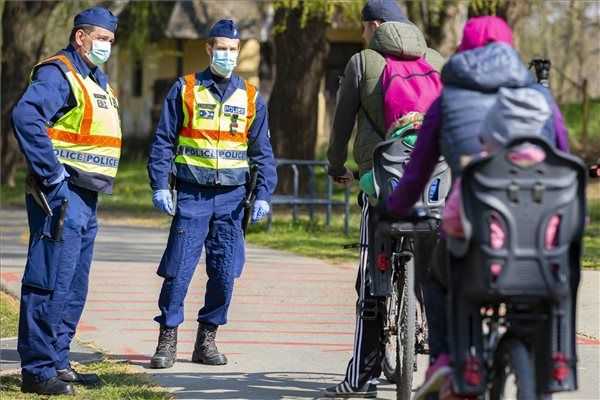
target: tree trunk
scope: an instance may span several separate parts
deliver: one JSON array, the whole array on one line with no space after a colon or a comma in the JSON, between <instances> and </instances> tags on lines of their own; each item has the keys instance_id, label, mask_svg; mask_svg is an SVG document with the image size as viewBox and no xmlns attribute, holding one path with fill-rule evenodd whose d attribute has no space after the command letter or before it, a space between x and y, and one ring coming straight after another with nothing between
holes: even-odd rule
<instances>
[{"instance_id":1,"label":"tree trunk","mask_svg":"<svg viewBox=\"0 0 600 400\"><path fill-rule=\"evenodd\" d=\"M408 18L418 26L423 32L425 36L429 47L436 49L443 55L447 57L454 52L462 34L462 30L466 16L466 6L463 2L456 0L404 0L405 5L407 10Z\"/></svg>"},{"instance_id":2,"label":"tree trunk","mask_svg":"<svg viewBox=\"0 0 600 400\"><path fill-rule=\"evenodd\" d=\"M276 75L269 103L270 128L275 156L281 158L310 160L315 158L317 135L318 109L318 95L321 81L325 71L329 47L326 37L327 25L325 15L314 14L309 16L303 27L301 23L303 3L301 2L297 8L279 8L274 15L275 26L283 26L284 30L275 34L274 41ZM284 191L288 186L289 178L281 175L280 186Z\"/></svg>"},{"instance_id":3,"label":"tree trunk","mask_svg":"<svg viewBox=\"0 0 600 400\"><path fill-rule=\"evenodd\" d=\"M1 100L0 182L14 187L16 169L22 159L13 134L10 119L10 111L27 85L31 69L42 55L45 36L45 27L52 11L59 3L55 1L42 1L28 2L9 1L3 2L2 25L2 39L1 85L2 89Z\"/></svg>"}]
</instances>

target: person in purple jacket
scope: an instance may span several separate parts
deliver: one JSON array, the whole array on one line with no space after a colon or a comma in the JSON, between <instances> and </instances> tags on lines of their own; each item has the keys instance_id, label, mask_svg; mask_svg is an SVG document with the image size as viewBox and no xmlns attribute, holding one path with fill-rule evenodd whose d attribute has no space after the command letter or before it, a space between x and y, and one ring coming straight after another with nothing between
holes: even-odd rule
<instances>
[{"instance_id":1,"label":"person in purple jacket","mask_svg":"<svg viewBox=\"0 0 600 400\"><path fill-rule=\"evenodd\" d=\"M547 102L552 115L539 133L553 140L559 150L568 151L567 129L559 109L547 88L537 83L513 47L511 28L501 18L485 16L472 18L465 25L462 40L457 53L450 58L442 72L443 91L439 98L435 100L427 112L413 152L402 179L387 201L388 211L399 216L407 216L426 186L439 157L443 155L451 168L453 180L460 178L462 170L461 161L464 157L480 154L483 150L480 138L481 129L488 112L496 103L499 91L503 88L515 89L528 88L539 91ZM450 372L447 337L446 314L446 298L444 262L431 263L439 269L430 271L436 284L434 299L428 302L431 309L427 311L430 339L430 366L426 373L425 382L415 395L415 399L423 399L427 395L441 390L440 399L457 398L452 394L448 376ZM435 254L441 260L445 259L445 241L441 240Z\"/></svg>"}]
</instances>

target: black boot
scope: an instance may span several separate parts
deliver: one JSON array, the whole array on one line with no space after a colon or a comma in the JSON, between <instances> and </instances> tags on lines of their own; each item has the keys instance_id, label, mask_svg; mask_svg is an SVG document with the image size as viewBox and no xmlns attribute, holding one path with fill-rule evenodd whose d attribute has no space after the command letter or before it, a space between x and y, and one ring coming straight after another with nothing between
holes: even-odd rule
<instances>
[{"instance_id":1,"label":"black boot","mask_svg":"<svg viewBox=\"0 0 600 400\"><path fill-rule=\"evenodd\" d=\"M198 328L196 340L192 357L192 362L210 365L223 365L227 364L227 359L224 354L219 353L215 341L216 334L218 326L200 323Z\"/></svg>"},{"instance_id":2,"label":"black boot","mask_svg":"<svg viewBox=\"0 0 600 400\"><path fill-rule=\"evenodd\" d=\"M100 386L101 382L97 374L89 373L91 374L80 373L75 370L70 366L67 369L57 370L57 378L62 381L68 383L80 384L89 387L93 387Z\"/></svg>"},{"instance_id":3,"label":"black boot","mask_svg":"<svg viewBox=\"0 0 600 400\"><path fill-rule=\"evenodd\" d=\"M177 328L171 328L161 325L160 330L157 348L151 360L150 365L151 368L160 369L172 367L176 359L177 345Z\"/></svg>"},{"instance_id":4,"label":"black boot","mask_svg":"<svg viewBox=\"0 0 600 400\"><path fill-rule=\"evenodd\" d=\"M44 381L37 381L32 377L28 375L23 375L22 380L21 391L24 393L34 393L42 395L74 395L75 393L73 386L69 383L64 382L56 377L54 377Z\"/></svg>"}]
</instances>

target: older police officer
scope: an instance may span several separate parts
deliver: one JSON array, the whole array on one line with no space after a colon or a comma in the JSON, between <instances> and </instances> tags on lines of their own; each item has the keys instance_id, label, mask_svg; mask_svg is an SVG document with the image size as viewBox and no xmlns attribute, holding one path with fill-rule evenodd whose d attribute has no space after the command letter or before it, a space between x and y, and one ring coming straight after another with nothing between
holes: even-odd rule
<instances>
[{"instance_id":1,"label":"older police officer","mask_svg":"<svg viewBox=\"0 0 600 400\"><path fill-rule=\"evenodd\" d=\"M86 300L94 240L97 232L96 208L98 192L111 193L120 155L121 133L117 101L108 84L108 78L98 66L107 61L117 26L117 18L106 8L94 7L82 12L75 17L69 46L34 67L29 86L13 110L12 120L16 137L30 169L26 201L30 234L27 263L22 282L18 345L22 366L22 391L49 395L74 393L72 383L92 385L99 383L97 375L79 374L70 367L69 350Z\"/></svg>"},{"instance_id":2,"label":"older police officer","mask_svg":"<svg viewBox=\"0 0 600 400\"><path fill-rule=\"evenodd\" d=\"M199 324L192 362L214 365L227 364L227 358L216 349L215 338L218 326L226 323L235 279L241 275L244 255L244 241L241 226L250 164L258 168L257 184L254 192L256 199L252 212L252 222L260 221L270 210L269 202L277 180L274 159L269 136L266 104L253 85L233 73L239 53L239 30L232 20L220 20L210 29L207 49L211 65L202 72L187 75L177 80L167 95L150 153L148 168L155 206L165 212L174 216L166 249L157 271L164 280L159 300L160 315L154 319L161 325L157 348L150 365L155 368L167 368L172 366L176 358L177 328L184 320L183 306L188 287L204 246L206 250L206 265L208 277L204 306L198 313ZM175 206L169 188L169 180L172 174L175 178L177 201Z\"/></svg>"}]
</instances>

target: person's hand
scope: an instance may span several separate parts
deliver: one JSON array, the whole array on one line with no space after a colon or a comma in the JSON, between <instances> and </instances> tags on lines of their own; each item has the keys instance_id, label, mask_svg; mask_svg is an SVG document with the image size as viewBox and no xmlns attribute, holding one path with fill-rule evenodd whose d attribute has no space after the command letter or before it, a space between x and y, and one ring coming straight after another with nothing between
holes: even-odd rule
<instances>
[{"instance_id":1,"label":"person's hand","mask_svg":"<svg viewBox=\"0 0 600 400\"><path fill-rule=\"evenodd\" d=\"M152 197L154 207L170 215L175 215L172 195L170 190L166 189L162 189L160 190L155 190L153 193L153 199Z\"/></svg>"},{"instance_id":2,"label":"person's hand","mask_svg":"<svg viewBox=\"0 0 600 400\"><path fill-rule=\"evenodd\" d=\"M263 200L256 200L254 203L252 211L251 220L252 223L256 223L263 219L269 212L270 210L270 206L268 202Z\"/></svg>"},{"instance_id":3,"label":"person's hand","mask_svg":"<svg viewBox=\"0 0 600 400\"><path fill-rule=\"evenodd\" d=\"M349 186L353 183L354 179L354 173L347 168L344 174L340 176L337 176L333 177L334 182L345 186Z\"/></svg>"}]
</instances>

